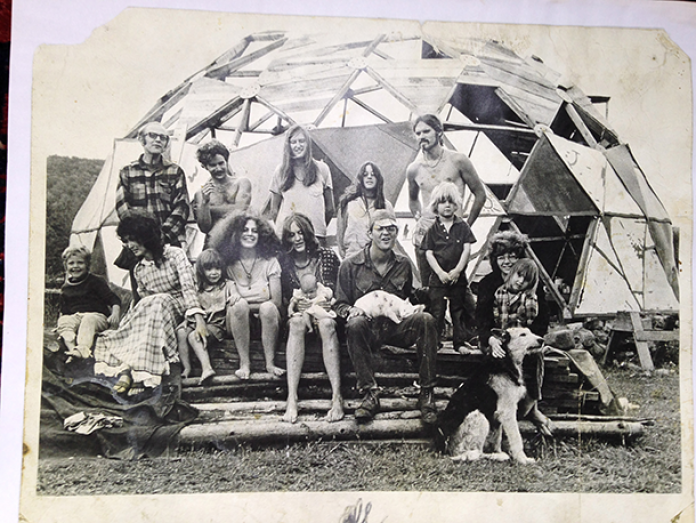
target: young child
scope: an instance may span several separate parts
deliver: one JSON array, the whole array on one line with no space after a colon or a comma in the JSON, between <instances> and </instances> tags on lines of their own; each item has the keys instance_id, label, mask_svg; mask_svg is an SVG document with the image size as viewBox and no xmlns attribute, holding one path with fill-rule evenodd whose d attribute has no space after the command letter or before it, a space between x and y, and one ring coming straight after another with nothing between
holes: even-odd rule
<instances>
[{"instance_id":1,"label":"young child","mask_svg":"<svg viewBox=\"0 0 696 523\"><path fill-rule=\"evenodd\" d=\"M195 267L197 286L197 296L202 310L196 309L190 310L185 321L177 329L178 348L183 368L182 377L187 378L191 371L189 347L191 347L201 363L202 371L199 384L203 384L216 374L211 365L207 349L207 338L202 337L197 334L192 314L203 313L208 333L220 342L226 333L226 303L234 304L239 298L234 282L227 280L223 277L223 265L220 256L215 249L207 249L202 252L196 261Z\"/></svg>"},{"instance_id":2,"label":"young child","mask_svg":"<svg viewBox=\"0 0 696 523\"><path fill-rule=\"evenodd\" d=\"M475 304L464 272L470 256L471 245L476 239L467 223L455 214L462 207L462 198L458 187L450 182L443 182L433 190L429 204L430 209L436 216L436 221L427 231L421 247L426 253L426 258L432 271L428 282L423 282L428 288L430 303L430 311L437 322L438 331L441 336L445 325L446 298L448 300L453 327L453 346L456 350L466 345L474 333L474 314Z\"/></svg>"},{"instance_id":3,"label":"young child","mask_svg":"<svg viewBox=\"0 0 696 523\"><path fill-rule=\"evenodd\" d=\"M531 260L525 258L518 261L511 269L503 285L496 290L494 297L494 317L497 325L504 329L512 327L530 327L539 312L539 304L536 292L539 278L537 265Z\"/></svg>"},{"instance_id":4,"label":"young child","mask_svg":"<svg viewBox=\"0 0 696 523\"><path fill-rule=\"evenodd\" d=\"M57 332L67 348L68 362L73 358L89 358L92 354L92 347L97 334L109 328L115 328L119 325L121 300L109 287L104 279L89 272L91 253L85 246L67 247L62 254L62 258L66 275L65 282L61 288L60 301L60 315L57 321Z\"/></svg>"},{"instance_id":5,"label":"young child","mask_svg":"<svg viewBox=\"0 0 696 523\"><path fill-rule=\"evenodd\" d=\"M331 302L333 297L333 293L331 289L318 282L314 274L304 274L300 279L300 289L293 289L293 295L288 306L288 317L292 316L296 314L302 315L307 326L308 332L313 332L313 324L315 320L326 318L336 318L335 312L331 310Z\"/></svg>"}]
</instances>

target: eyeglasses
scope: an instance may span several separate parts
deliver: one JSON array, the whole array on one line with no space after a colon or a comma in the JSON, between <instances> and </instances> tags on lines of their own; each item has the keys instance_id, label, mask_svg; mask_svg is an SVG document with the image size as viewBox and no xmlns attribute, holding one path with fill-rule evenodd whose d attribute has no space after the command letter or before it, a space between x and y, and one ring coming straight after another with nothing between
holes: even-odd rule
<instances>
[{"instance_id":1,"label":"eyeglasses","mask_svg":"<svg viewBox=\"0 0 696 523\"><path fill-rule=\"evenodd\" d=\"M152 132L147 132L146 135L149 138L154 141L154 140L158 139L162 142L164 143L168 142L169 138L169 136L165 134L161 134Z\"/></svg>"},{"instance_id":2,"label":"eyeglasses","mask_svg":"<svg viewBox=\"0 0 696 523\"><path fill-rule=\"evenodd\" d=\"M388 226L375 226L374 228L374 232L378 233L386 232L390 234L396 234L398 231L398 227L394 225L390 225Z\"/></svg>"},{"instance_id":3,"label":"eyeglasses","mask_svg":"<svg viewBox=\"0 0 696 523\"><path fill-rule=\"evenodd\" d=\"M516 254L512 253L506 253L496 257L497 260L502 260L506 259L509 261L517 261L519 258Z\"/></svg>"}]
</instances>

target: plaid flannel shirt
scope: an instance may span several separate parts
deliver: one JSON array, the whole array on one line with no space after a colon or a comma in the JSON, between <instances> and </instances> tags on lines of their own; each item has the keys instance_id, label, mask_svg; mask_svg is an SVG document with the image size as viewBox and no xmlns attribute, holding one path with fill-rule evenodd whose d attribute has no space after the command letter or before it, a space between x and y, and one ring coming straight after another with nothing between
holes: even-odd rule
<instances>
[{"instance_id":1,"label":"plaid flannel shirt","mask_svg":"<svg viewBox=\"0 0 696 523\"><path fill-rule=\"evenodd\" d=\"M189 199L183 170L177 165L162 159L158 165L145 165L142 155L138 160L126 166L120 171L116 197L116 211L120 219L131 210L138 209L147 210L161 225L164 242L179 246L186 241L185 227L189 216Z\"/></svg>"},{"instance_id":2,"label":"plaid flannel shirt","mask_svg":"<svg viewBox=\"0 0 696 523\"><path fill-rule=\"evenodd\" d=\"M494 309L493 310L496 324L505 329L512 327L530 327L539 313L539 302L534 290L527 290L520 293L516 293L512 292L503 285L495 291Z\"/></svg>"}]
</instances>

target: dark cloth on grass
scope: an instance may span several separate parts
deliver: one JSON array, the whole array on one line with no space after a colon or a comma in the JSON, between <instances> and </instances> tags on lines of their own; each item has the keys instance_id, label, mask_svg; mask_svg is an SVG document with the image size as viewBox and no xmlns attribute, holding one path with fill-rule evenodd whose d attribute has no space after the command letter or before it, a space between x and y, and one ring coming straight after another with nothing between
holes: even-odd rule
<instances>
[{"instance_id":1,"label":"dark cloth on grass","mask_svg":"<svg viewBox=\"0 0 696 523\"><path fill-rule=\"evenodd\" d=\"M197 410L181 400L181 381L178 365L173 365L171 375L163 377L161 385L133 398L116 396L111 389L116 379L96 378L93 373L93 360L84 360L62 368L54 365L54 370L64 370L66 377L62 377L45 365L43 369L42 392L42 403L57 413L61 420L79 412L104 414L110 416L117 416L123 419L123 426L115 428L102 429L88 436L74 437L97 438L103 455L110 458L127 459L151 458L160 456L168 450L169 444L182 428L196 418Z\"/></svg>"}]
</instances>

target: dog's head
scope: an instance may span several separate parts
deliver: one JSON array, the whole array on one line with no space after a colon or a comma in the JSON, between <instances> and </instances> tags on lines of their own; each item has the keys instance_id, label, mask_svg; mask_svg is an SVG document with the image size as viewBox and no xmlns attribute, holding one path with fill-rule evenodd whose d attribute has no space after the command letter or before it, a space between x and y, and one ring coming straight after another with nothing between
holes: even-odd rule
<instances>
[{"instance_id":1,"label":"dog's head","mask_svg":"<svg viewBox=\"0 0 696 523\"><path fill-rule=\"evenodd\" d=\"M506 357L511 365L510 370L516 379L521 379L522 362L527 354L541 348L543 344L543 339L535 334L525 327L514 327L504 330L495 329L491 332L502 341L502 345L506 353Z\"/></svg>"}]
</instances>

